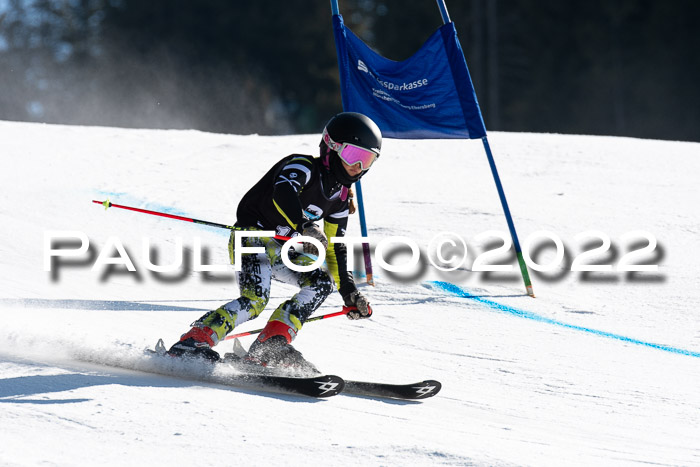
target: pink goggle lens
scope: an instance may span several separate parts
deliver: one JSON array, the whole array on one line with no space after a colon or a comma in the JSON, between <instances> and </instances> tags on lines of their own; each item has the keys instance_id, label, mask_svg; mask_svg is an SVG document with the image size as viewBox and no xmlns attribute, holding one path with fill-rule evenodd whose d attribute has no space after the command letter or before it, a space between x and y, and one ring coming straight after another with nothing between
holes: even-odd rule
<instances>
[{"instance_id":1,"label":"pink goggle lens","mask_svg":"<svg viewBox=\"0 0 700 467\"><path fill-rule=\"evenodd\" d=\"M343 161L349 165L360 163L362 170L367 170L379 156L376 152L348 143L338 143L332 140L324 128L323 139L329 148L336 152Z\"/></svg>"},{"instance_id":2,"label":"pink goggle lens","mask_svg":"<svg viewBox=\"0 0 700 467\"><path fill-rule=\"evenodd\" d=\"M362 170L368 170L377 158L377 154L370 150L347 143L343 143L340 151L337 151L342 160L349 165L360 163Z\"/></svg>"}]
</instances>

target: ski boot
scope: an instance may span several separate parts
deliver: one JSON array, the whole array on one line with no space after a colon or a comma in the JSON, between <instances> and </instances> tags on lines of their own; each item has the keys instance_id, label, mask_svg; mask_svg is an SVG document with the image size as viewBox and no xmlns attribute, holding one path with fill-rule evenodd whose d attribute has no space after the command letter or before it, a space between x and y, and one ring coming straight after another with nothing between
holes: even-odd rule
<instances>
[{"instance_id":1,"label":"ski boot","mask_svg":"<svg viewBox=\"0 0 700 467\"><path fill-rule=\"evenodd\" d=\"M248 354L243 361L248 364L260 366L281 371L286 373L310 375L321 374L317 368L303 357L302 353L295 349L291 344L296 331L286 324L279 321L269 321L259 336L250 347Z\"/></svg>"},{"instance_id":2,"label":"ski boot","mask_svg":"<svg viewBox=\"0 0 700 467\"><path fill-rule=\"evenodd\" d=\"M171 347L167 353L172 356L177 357L186 357L201 358L213 362L219 361L220 357L218 353L211 348L215 344L212 338L214 331L207 327L194 327L188 332L181 336L180 340Z\"/></svg>"}]
</instances>

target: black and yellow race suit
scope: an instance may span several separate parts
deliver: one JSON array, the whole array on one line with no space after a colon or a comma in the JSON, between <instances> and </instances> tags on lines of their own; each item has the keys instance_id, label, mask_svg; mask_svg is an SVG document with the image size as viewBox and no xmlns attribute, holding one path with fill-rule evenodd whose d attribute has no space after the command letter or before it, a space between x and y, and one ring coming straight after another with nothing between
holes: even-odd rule
<instances>
[{"instance_id":1,"label":"black and yellow race suit","mask_svg":"<svg viewBox=\"0 0 700 467\"><path fill-rule=\"evenodd\" d=\"M348 219L348 199L341 195L343 188L332 176L320 159L310 156L293 154L279 161L254 185L242 199L238 207L236 227L253 227L265 230L274 230L278 235L291 236L296 232L301 233L305 222L323 219L323 229L328 239L345 235ZM329 244L326 257L327 266L341 295L345 297L356 289L351 270L347 272L347 249L343 243Z\"/></svg>"},{"instance_id":2,"label":"black and yellow race suit","mask_svg":"<svg viewBox=\"0 0 700 467\"><path fill-rule=\"evenodd\" d=\"M291 329L292 339L308 318L323 302L332 291L334 281L340 293L344 298L356 290L352 272L347 270L347 250L344 244L330 243L326 255L326 263L333 280L321 269L305 272L293 271L285 266L281 259L281 242L267 237L243 237L242 246L266 248L264 253L242 255L238 279L241 296L201 317L194 326L207 327L215 331L214 342L218 342L238 325L258 316L268 304L272 277L299 286L299 292L281 304L272 314L269 320L285 323ZM272 230L283 237L302 233L305 223L323 220L323 229L328 239L344 236L348 221L349 203L346 197L347 189L338 183L319 158L295 154L280 160L244 195L238 206L236 227L246 229ZM297 264L305 266L313 262L310 258L290 250L288 259ZM233 263L234 230L228 244Z\"/></svg>"}]
</instances>

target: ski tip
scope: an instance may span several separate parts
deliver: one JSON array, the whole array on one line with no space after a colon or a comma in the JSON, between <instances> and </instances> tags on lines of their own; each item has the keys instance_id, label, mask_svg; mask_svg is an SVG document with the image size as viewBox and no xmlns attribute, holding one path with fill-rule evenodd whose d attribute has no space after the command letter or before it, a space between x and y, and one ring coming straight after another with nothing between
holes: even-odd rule
<instances>
[{"instance_id":1,"label":"ski tip","mask_svg":"<svg viewBox=\"0 0 700 467\"><path fill-rule=\"evenodd\" d=\"M161 356L165 355L167 351L165 347L164 341L161 339L159 339L155 346L155 348L153 349L149 347L145 348L143 352L145 356L146 355L154 355Z\"/></svg>"},{"instance_id":2,"label":"ski tip","mask_svg":"<svg viewBox=\"0 0 700 467\"><path fill-rule=\"evenodd\" d=\"M416 384L410 386L414 393L415 399L423 399L431 397L437 394L441 390L442 386L440 382L435 380L426 380Z\"/></svg>"},{"instance_id":3,"label":"ski tip","mask_svg":"<svg viewBox=\"0 0 700 467\"><path fill-rule=\"evenodd\" d=\"M248 353L241 343L239 339L235 337L232 351L233 355L239 358L243 358L248 355L246 354Z\"/></svg>"}]
</instances>

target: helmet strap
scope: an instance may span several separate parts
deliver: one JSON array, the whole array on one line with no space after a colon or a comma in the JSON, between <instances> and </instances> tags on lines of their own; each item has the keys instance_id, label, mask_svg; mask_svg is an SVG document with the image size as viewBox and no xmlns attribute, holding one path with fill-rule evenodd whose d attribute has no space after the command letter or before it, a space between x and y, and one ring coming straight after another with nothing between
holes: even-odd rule
<instances>
[{"instance_id":1,"label":"helmet strap","mask_svg":"<svg viewBox=\"0 0 700 467\"><path fill-rule=\"evenodd\" d=\"M325 144L321 146L323 147L324 145L326 150L324 155L322 152L321 160L323 164L326 169L330 169L330 148L326 145Z\"/></svg>"}]
</instances>

